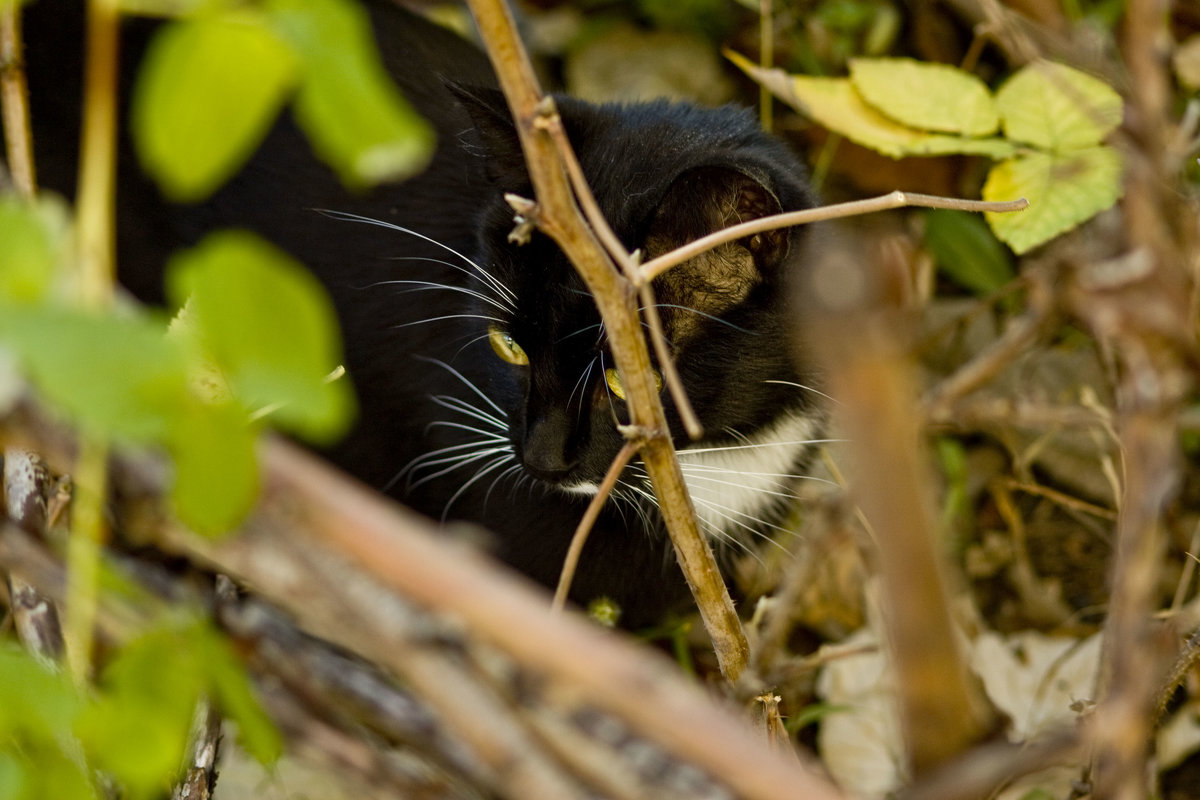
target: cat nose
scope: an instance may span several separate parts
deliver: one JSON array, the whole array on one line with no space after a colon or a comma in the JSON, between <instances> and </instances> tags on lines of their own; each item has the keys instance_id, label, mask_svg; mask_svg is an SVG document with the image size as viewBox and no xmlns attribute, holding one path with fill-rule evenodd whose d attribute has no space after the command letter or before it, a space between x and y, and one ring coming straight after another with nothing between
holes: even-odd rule
<instances>
[{"instance_id":1,"label":"cat nose","mask_svg":"<svg viewBox=\"0 0 1200 800\"><path fill-rule=\"evenodd\" d=\"M536 478L549 482L562 482L578 464L577 460L568 456L567 449L567 442L570 431L565 414L552 412L530 424L523 445L523 462L527 471Z\"/></svg>"}]
</instances>

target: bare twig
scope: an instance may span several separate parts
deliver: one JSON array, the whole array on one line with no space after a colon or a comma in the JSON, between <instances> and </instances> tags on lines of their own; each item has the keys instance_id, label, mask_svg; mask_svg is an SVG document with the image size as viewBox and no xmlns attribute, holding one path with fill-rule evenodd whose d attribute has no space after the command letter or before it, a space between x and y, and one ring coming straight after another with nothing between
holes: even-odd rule
<instances>
[{"instance_id":1,"label":"bare twig","mask_svg":"<svg viewBox=\"0 0 1200 800\"><path fill-rule=\"evenodd\" d=\"M1177 176L1166 139L1170 129L1169 83L1163 46L1169 41L1167 4L1159 0L1131 0L1124 16L1123 51L1132 81L1127 126L1132 146L1127 153L1126 193L1122 204L1129 253L1136 254L1145 268L1118 275L1115 281L1089 281L1088 265L1082 265L1069 297L1075 311L1119 358L1123 373L1118 386L1116 424L1124 462L1125 482L1117 528L1117 545L1108 618L1105 627L1102 695L1090 727L1096 795L1114 800L1132 800L1146 796L1147 762L1151 751L1156 699L1174 646L1167 631L1152 622L1166 540L1163 520L1181 483L1178 418L1196 377L1197 349L1193 300L1196 289L1197 215L1172 188Z\"/></svg>"},{"instance_id":2,"label":"bare twig","mask_svg":"<svg viewBox=\"0 0 1200 800\"><path fill-rule=\"evenodd\" d=\"M638 280L638 254L628 253L609 225L597 203L570 144L557 113L539 118L539 128L547 131L553 138L558 154L566 170L581 209L601 242L627 279L636 284ZM639 290L642 311L649 326L650 338L659 361L665 384L670 392L683 425L692 439L699 439L703 434L703 429L691 405L674 364L674 360L666 341L650 283L642 283Z\"/></svg>"},{"instance_id":3,"label":"bare twig","mask_svg":"<svg viewBox=\"0 0 1200 800\"><path fill-rule=\"evenodd\" d=\"M594 523L625 467L637 450L639 443L632 439L627 441L613 461L578 525L565 558L552 603L552 610L560 611L564 608L569 591L583 548Z\"/></svg>"},{"instance_id":4,"label":"bare twig","mask_svg":"<svg viewBox=\"0 0 1200 800\"><path fill-rule=\"evenodd\" d=\"M591 229L579 213L553 139L535 122L544 112L543 98L507 8L501 0L471 0L470 6L516 122L530 175L539 200L538 226L560 246L582 276L595 299L609 335L609 341L625 390L631 424L654 433L644 444L641 453L681 567L712 640L722 672L729 680L737 680L749 659L746 638L710 548L700 530L673 447L637 312L635 287L616 270Z\"/></svg>"},{"instance_id":5,"label":"bare twig","mask_svg":"<svg viewBox=\"0 0 1200 800\"><path fill-rule=\"evenodd\" d=\"M701 238L643 264L640 273L640 282L648 282L669 269L719 245L765 231L911 206L933 208L996 213L1018 211L1028 207L1028 201L1023 198L1001 202L973 201L900 191L894 191L886 195L764 217L737 224Z\"/></svg>"},{"instance_id":6,"label":"bare twig","mask_svg":"<svg viewBox=\"0 0 1200 800\"><path fill-rule=\"evenodd\" d=\"M3 114L3 132L6 143L7 163L17 190L25 199L32 199L37 188L31 136L27 85L21 56L22 46L19 3L5 3L0 6L0 110Z\"/></svg>"}]
</instances>

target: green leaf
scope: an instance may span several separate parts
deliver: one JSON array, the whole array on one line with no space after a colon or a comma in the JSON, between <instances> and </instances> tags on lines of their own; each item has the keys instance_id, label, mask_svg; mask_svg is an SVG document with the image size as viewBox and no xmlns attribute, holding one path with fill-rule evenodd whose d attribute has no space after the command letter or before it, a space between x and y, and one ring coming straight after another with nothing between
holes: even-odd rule
<instances>
[{"instance_id":1,"label":"green leaf","mask_svg":"<svg viewBox=\"0 0 1200 800\"><path fill-rule=\"evenodd\" d=\"M850 76L853 86L867 103L890 118L913 128L972 136L984 136L996 132L1000 120L991 94L984 82L972 74L947 65L921 62L905 58L859 59L850 60Z\"/></svg>"},{"instance_id":2,"label":"green leaf","mask_svg":"<svg viewBox=\"0 0 1200 800\"><path fill-rule=\"evenodd\" d=\"M327 380L341 362L340 342L335 313L321 286L301 265L267 242L247 232L228 231L212 234L196 247L174 257L167 267L167 293L177 305L187 301L203 346L242 402L269 416L280 425L317 441L327 441L344 431L352 413L352 398L346 380Z\"/></svg>"},{"instance_id":3,"label":"green leaf","mask_svg":"<svg viewBox=\"0 0 1200 800\"><path fill-rule=\"evenodd\" d=\"M961 211L936 209L925 211L924 245L933 255L939 269L957 284L978 294L988 294L1004 286L1015 277L1009 254L999 242L980 215Z\"/></svg>"},{"instance_id":4,"label":"green leaf","mask_svg":"<svg viewBox=\"0 0 1200 800\"><path fill-rule=\"evenodd\" d=\"M1024 253L1112 206L1122 193L1122 163L1120 154L1113 148L1101 146L1061 153L1033 153L1002 162L991 169L983 189L983 199L991 201L1000 201L1025 196L1031 205L1024 211L1006 214L988 213L986 217L994 232L1018 254Z\"/></svg>"},{"instance_id":5,"label":"green leaf","mask_svg":"<svg viewBox=\"0 0 1200 800\"><path fill-rule=\"evenodd\" d=\"M68 678L62 673L49 669L36 661L25 651L10 643L0 641L0 742L19 735L25 738L53 742L70 730L71 723L84 704Z\"/></svg>"},{"instance_id":6,"label":"green leaf","mask_svg":"<svg viewBox=\"0 0 1200 800\"><path fill-rule=\"evenodd\" d=\"M70 228L70 214L61 202L42 197L35 205L11 195L0 196L0 301L28 304L40 302L48 296L62 265Z\"/></svg>"},{"instance_id":7,"label":"green leaf","mask_svg":"<svg viewBox=\"0 0 1200 800\"><path fill-rule=\"evenodd\" d=\"M232 175L259 144L273 122L296 79L296 63L289 47L257 17L242 12L173 22L163 27L152 41L139 74L132 101L132 132L142 163L171 199L184 202L202 200Z\"/></svg>"},{"instance_id":8,"label":"green leaf","mask_svg":"<svg viewBox=\"0 0 1200 800\"><path fill-rule=\"evenodd\" d=\"M230 529L250 507L257 492L257 471L251 430L246 412L230 403L206 403L189 387L190 363L182 341L166 337L163 322L149 315L97 316L84 312L55 308L0 307L0 339L17 353L29 377L52 405L85 430L102 433L128 443L166 445L177 465L172 497L179 519L200 532L213 534Z\"/></svg>"},{"instance_id":9,"label":"green leaf","mask_svg":"<svg viewBox=\"0 0 1200 800\"><path fill-rule=\"evenodd\" d=\"M727 56L748 74L782 100L822 125L861 145L894 158L956 154L981 155L999 159L1011 156L1016 151L1012 143L996 138L974 138L931 133L911 128L885 116L864 101L849 79L793 76L776 69L764 70L743 57L727 52Z\"/></svg>"},{"instance_id":10,"label":"green leaf","mask_svg":"<svg viewBox=\"0 0 1200 800\"><path fill-rule=\"evenodd\" d=\"M1120 96L1103 81L1064 65L1045 61L1038 61L1026 66L1006 82L997 93L996 103L1001 115L1005 133L1009 138L1045 149L1059 152L1096 145L1122 121L1122 102Z\"/></svg>"},{"instance_id":11,"label":"green leaf","mask_svg":"<svg viewBox=\"0 0 1200 800\"><path fill-rule=\"evenodd\" d=\"M171 498L175 514L196 532L207 535L218 535L229 531L251 510L259 492L259 478L254 433L242 409L230 403L212 405L193 400L178 409L172 425L168 446L174 457L175 477Z\"/></svg>"},{"instance_id":12,"label":"green leaf","mask_svg":"<svg viewBox=\"0 0 1200 800\"><path fill-rule=\"evenodd\" d=\"M278 760L283 750L282 737L257 700L242 663L227 640L218 632L206 625L204 635L199 640L208 674L210 693L225 716L238 724L240 746L262 764L269 765Z\"/></svg>"},{"instance_id":13,"label":"green leaf","mask_svg":"<svg viewBox=\"0 0 1200 800\"><path fill-rule=\"evenodd\" d=\"M124 787L130 797L149 797L169 783L181 764L190 732L197 701L205 687L203 660L196 657L188 637L188 628L170 623L140 636L122 648L104 670L99 680L100 700L82 714L76 726L76 731L89 754L92 765L109 773Z\"/></svg>"},{"instance_id":14,"label":"green leaf","mask_svg":"<svg viewBox=\"0 0 1200 800\"><path fill-rule=\"evenodd\" d=\"M0 337L18 354L29 376L52 404L86 430L100 432L138 442L162 441L167 435L170 410L185 399L186 389L183 354L180 348L164 338L162 324L148 316L101 316L67 309L10 307L0 310Z\"/></svg>"},{"instance_id":15,"label":"green leaf","mask_svg":"<svg viewBox=\"0 0 1200 800\"><path fill-rule=\"evenodd\" d=\"M269 0L266 8L277 31L290 42L303 61L303 77L295 104L296 119L308 136L318 156L333 167L347 186L362 187L381 182L405 178L423 169L432 153L434 139L431 128L408 104L388 76L375 48L370 23L364 10L347 0Z\"/></svg>"}]
</instances>

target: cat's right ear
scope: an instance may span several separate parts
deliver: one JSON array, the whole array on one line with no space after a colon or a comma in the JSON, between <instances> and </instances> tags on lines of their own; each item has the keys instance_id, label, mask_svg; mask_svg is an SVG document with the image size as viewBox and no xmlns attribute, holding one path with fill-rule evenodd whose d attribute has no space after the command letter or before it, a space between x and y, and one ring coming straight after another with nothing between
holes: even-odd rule
<instances>
[{"instance_id":1,"label":"cat's right ear","mask_svg":"<svg viewBox=\"0 0 1200 800\"><path fill-rule=\"evenodd\" d=\"M495 183L505 185L505 189L516 190L520 187L513 183L528 184L528 178L521 144L505 97L501 91L488 87L470 86L447 80L446 87L467 113L473 124L476 145L482 148L488 177Z\"/></svg>"}]
</instances>

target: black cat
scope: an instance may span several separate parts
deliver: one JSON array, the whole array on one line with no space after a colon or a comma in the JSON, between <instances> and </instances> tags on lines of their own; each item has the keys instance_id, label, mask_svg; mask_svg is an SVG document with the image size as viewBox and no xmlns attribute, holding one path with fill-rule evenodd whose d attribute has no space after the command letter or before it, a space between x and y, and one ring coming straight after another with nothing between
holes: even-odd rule
<instances>
[{"instance_id":1,"label":"black cat","mask_svg":"<svg viewBox=\"0 0 1200 800\"><path fill-rule=\"evenodd\" d=\"M404 184L351 194L314 157L286 113L246 169L208 201L189 207L168 204L138 171L126 141L120 167L118 264L124 284L148 302L161 301L161 266L167 255L221 226L254 230L293 254L317 275L334 298L344 331L347 366L359 396L361 419L330 457L357 477L436 519L478 521L497 534L499 556L544 584L554 585L572 532L622 440L616 426L627 419L620 385L593 300L562 253L539 232L523 247L507 241L514 217L502 194L533 196L513 124L486 59L471 44L383 0L366 4L387 66L406 95L440 132L431 168ZM669 272L655 283L659 307L681 375L707 433L704 442L689 442L667 397L667 413L703 527L715 542L748 542L773 528L820 424L818 397L794 363L786 284L803 266L803 229L750 237ZM560 97L561 117L602 209L626 247L653 255L744 219L808 207L813 202L798 161L743 111L660 103L595 106ZM624 607L627 625L651 621L684 592L643 469L629 466L587 544L571 596L580 601L606 595ZM42 0L27 7L28 64L38 157L45 186L72 192L78 113L80 15L74 5ZM125 62L135 65L151 23L127 25Z\"/></svg>"}]
</instances>

